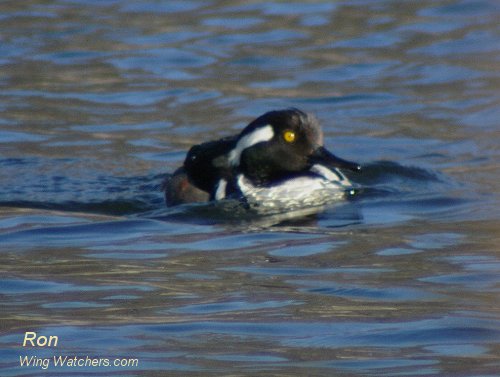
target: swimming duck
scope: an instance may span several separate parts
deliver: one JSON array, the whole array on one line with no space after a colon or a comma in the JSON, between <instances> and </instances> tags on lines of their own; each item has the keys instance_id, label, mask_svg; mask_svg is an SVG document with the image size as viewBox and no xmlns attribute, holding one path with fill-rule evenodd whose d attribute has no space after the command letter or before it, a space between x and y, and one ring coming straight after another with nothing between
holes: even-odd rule
<instances>
[{"instance_id":1,"label":"swimming duck","mask_svg":"<svg viewBox=\"0 0 500 377\"><path fill-rule=\"evenodd\" d=\"M168 206L194 202L202 202L234 198L260 213L278 213L313 206L320 206L343 199L353 186L341 171L345 169L357 172L362 169L359 164L341 159L330 152L323 146L323 134L318 122L312 115L294 108L268 112L252 121L240 134L196 145L189 150L183 164L164 184L166 202Z\"/></svg>"}]
</instances>

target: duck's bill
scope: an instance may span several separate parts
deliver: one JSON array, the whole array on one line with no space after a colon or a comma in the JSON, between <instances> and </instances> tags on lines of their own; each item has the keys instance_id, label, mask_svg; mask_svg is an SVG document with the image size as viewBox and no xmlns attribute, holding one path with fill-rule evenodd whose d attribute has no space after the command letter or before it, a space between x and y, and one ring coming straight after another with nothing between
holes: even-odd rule
<instances>
[{"instance_id":1,"label":"duck's bill","mask_svg":"<svg viewBox=\"0 0 500 377\"><path fill-rule=\"evenodd\" d=\"M357 172L361 171L361 167L359 164L339 158L330 152L324 147L320 146L321 147L316 148L312 155L308 158L312 164L320 164L332 168L336 168L345 169Z\"/></svg>"}]
</instances>

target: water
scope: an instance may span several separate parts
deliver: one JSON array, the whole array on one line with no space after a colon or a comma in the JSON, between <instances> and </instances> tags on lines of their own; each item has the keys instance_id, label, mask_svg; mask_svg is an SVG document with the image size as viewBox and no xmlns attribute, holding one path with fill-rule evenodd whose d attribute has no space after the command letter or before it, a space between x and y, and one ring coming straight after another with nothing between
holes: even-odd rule
<instances>
[{"instance_id":1,"label":"water","mask_svg":"<svg viewBox=\"0 0 500 377\"><path fill-rule=\"evenodd\" d=\"M37 0L0 2L0 288L1 300L0 367L2 376L70 375L189 376L411 376L495 376L500 370L499 256L500 224L499 122L500 116L498 20L500 11L497 1L443 1L397 2L379 1L293 2L193 1ZM193 143L233 134L263 112L293 106L315 113L323 125L327 147L340 156L363 164L364 174L350 176L361 188L355 198L318 214L296 218L239 216L212 204L166 209L159 188L164 177L178 166ZM26 331L59 338L57 347L22 347ZM52 357L76 357L81 366L54 366ZM38 366L20 366L23 356L37 356Z\"/></svg>"}]
</instances>

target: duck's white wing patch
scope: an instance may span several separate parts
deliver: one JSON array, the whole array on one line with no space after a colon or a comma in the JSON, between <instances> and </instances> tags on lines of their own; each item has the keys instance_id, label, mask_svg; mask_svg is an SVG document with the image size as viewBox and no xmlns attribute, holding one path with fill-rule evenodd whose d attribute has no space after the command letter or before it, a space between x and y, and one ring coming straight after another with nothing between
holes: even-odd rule
<instances>
[{"instance_id":1,"label":"duck's white wing patch","mask_svg":"<svg viewBox=\"0 0 500 377\"><path fill-rule=\"evenodd\" d=\"M218 182L215 194L215 200L221 200L225 198L226 197L226 193L227 181L228 180L222 179Z\"/></svg>"},{"instance_id":2,"label":"duck's white wing patch","mask_svg":"<svg viewBox=\"0 0 500 377\"><path fill-rule=\"evenodd\" d=\"M238 166L240 162L241 155L244 150L258 143L268 141L274 137L274 133L273 129L271 125L267 125L265 126L257 128L250 133L242 137L237 143L234 149L229 153L229 157L228 159L231 166Z\"/></svg>"}]
</instances>

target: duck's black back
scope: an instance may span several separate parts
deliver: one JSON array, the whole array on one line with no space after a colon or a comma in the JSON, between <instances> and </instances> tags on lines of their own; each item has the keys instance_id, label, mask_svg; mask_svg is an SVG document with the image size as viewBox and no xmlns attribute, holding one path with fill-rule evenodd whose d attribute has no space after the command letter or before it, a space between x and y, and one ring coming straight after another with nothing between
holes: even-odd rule
<instances>
[{"instance_id":1,"label":"duck's black back","mask_svg":"<svg viewBox=\"0 0 500 377\"><path fill-rule=\"evenodd\" d=\"M213 192L217 184L221 178L228 178L231 174L227 156L230 150L234 148L237 140L237 136L233 136L214 141L207 142L193 146L189 151L184 162L184 166L187 174L191 182L199 188L209 193Z\"/></svg>"}]
</instances>

